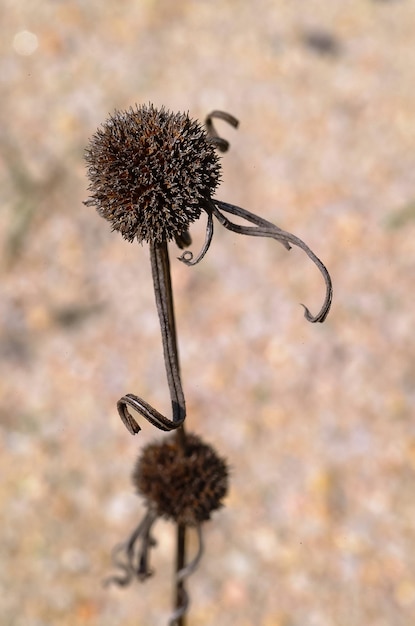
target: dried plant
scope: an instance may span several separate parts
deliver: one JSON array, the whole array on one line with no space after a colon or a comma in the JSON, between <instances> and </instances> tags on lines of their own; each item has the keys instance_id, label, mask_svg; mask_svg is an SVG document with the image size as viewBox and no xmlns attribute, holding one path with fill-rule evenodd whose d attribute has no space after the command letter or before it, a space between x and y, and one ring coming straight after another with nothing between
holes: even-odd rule
<instances>
[{"instance_id":1,"label":"dried plant","mask_svg":"<svg viewBox=\"0 0 415 626\"><path fill-rule=\"evenodd\" d=\"M183 252L179 260L190 266L200 262L210 246L214 229L213 217L227 229L240 234L276 239L289 250L292 245L301 247L318 268L325 280L326 294L321 310L315 316L304 306L306 319L311 322L323 322L329 311L332 299L332 283L326 267L302 240L247 210L216 199L213 195L220 181L221 169L217 150L225 153L230 144L217 134L212 120L221 119L236 128L239 122L226 112L214 111L208 116L204 127L184 113L174 113L148 105L115 112L94 134L86 151L90 197L84 204L94 207L128 241L148 242L156 303L160 324L167 378L172 406L172 418L166 417L139 396L129 393L119 400L117 406L120 417L130 433L135 434L141 429L128 408L133 409L162 431L175 431L175 436L146 447L135 466L133 481L146 506L146 515L126 542L116 547L113 559L121 573L106 580L121 585L127 585L134 577L142 581L150 575L149 552L156 542L151 533L156 520L161 517L172 520L177 526L177 542L175 588L175 605L169 625L184 626L189 598L185 586L186 578L195 570L203 551L202 524L211 518L211 513L221 507L228 488L228 466L213 448L185 430L186 407L180 374L169 257L167 243L173 239L181 250L192 244L188 228L204 212L207 216L206 239L196 259L190 251ZM197 555L189 562L186 557L186 532L191 527L195 527L199 540ZM234 223L226 214L243 218L249 225Z\"/></svg>"}]
</instances>

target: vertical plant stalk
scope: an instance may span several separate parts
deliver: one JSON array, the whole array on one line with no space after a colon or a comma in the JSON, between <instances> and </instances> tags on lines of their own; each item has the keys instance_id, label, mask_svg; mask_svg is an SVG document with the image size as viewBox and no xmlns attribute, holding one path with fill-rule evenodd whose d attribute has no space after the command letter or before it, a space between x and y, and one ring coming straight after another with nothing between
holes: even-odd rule
<instances>
[{"instance_id":1,"label":"vertical plant stalk","mask_svg":"<svg viewBox=\"0 0 415 626\"><path fill-rule=\"evenodd\" d=\"M158 244L154 243L150 244L150 253L152 273L156 304L159 317L162 339L164 358L173 411L173 415L177 415L180 420L184 419L185 413L185 400L181 382L173 297L170 270L170 263L167 242ZM175 612L178 616L174 623L178 626L185 626L186 594L183 578L179 575L186 565L186 525L178 522L177 529L176 549L175 602ZM183 422L176 431L177 446L181 454L185 454L186 448L186 435Z\"/></svg>"},{"instance_id":2,"label":"vertical plant stalk","mask_svg":"<svg viewBox=\"0 0 415 626\"><path fill-rule=\"evenodd\" d=\"M186 525L178 522L177 527L176 570L175 604L175 611L177 614L181 613L175 622L175 626L185 626L186 621L185 616L188 602L187 599L187 595L184 584L184 579L179 574L186 567Z\"/></svg>"}]
</instances>

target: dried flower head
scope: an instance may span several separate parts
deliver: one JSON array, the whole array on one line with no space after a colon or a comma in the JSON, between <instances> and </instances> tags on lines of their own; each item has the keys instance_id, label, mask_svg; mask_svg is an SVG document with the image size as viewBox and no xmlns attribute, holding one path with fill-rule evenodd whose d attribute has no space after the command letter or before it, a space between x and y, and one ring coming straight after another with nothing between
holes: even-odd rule
<instances>
[{"instance_id":1,"label":"dried flower head","mask_svg":"<svg viewBox=\"0 0 415 626\"><path fill-rule=\"evenodd\" d=\"M91 139L85 155L88 167L90 197L85 204L95 206L100 215L111 223L113 230L119 230L125 239L158 243L178 238L186 232L189 225L197 219L211 197L220 180L220 164L214 145L198 122L191 120L187 114L179 113L174 114L163 108L159 110L152 105L145 105L126 111L116 111L96 132Z\"/></svg>"},{"instance_id":2,"label":"dried flower head","mask_svg":"<svg viewBox=\"0 0 415 626\"><path fill-rule=\"evenodd\" d=\"M157 515L187 525L196 525L209 520L213 511L220 508L228 489L228 468L224 459L220 458L212 447L202 442L199 437L189 434L186 439L186 451L182 452L175 438L169 438L163 441L148 445L143 451L136 465L133 475L133 482L139 492L145 499L149 508L155 511Z\"/></svg>"}]
</instances>

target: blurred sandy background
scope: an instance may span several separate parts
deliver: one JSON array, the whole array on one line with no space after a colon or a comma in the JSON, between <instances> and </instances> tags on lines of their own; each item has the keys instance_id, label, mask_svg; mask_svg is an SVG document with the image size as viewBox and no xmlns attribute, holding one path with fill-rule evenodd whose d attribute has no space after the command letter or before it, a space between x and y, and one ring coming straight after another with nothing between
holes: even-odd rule
<instances>
[{"instance_id":1,"label":"blurred sandy background","mask_svg":"<svg viewBox=\"0 0 415 626\"><path fill-rule=\"evenodd\" d=\"M336 0L178 1L3 1L1 15L0 236L1 240L0 359L1 480L0 615L4 626L165 626L170 611L173 528L162 521L155 528L159 545L153 556L154 578L123 590L102 588L101 580L111 572L110 552L114 544L126 538L144 512L129 480L133 464L142 445L162 435L141 420L142 434L132 438L119 420L115 406L120 396L133 391L167 412L168 401L147 248L128 244L82 202L87 196L83 151L89 137L112 110L150 101L201 119L216 107L230 112L241 120L240 130L220 126L232 149L223 159L223 182L217 196L258 213L304 239L331 269L335 290L333 311L324 325L307 324L300 301L317 312L325 292L320 275L300 250L286 251L274 242L239 236L217 227L212 247L200 266L188 269L172 259L183 375L188 407L188 428L205 436L232 465L232 487L226 506L205 529L206 554L190 585L192 599L189 626L412 626L415 622L415 375L414 360L415 178L415 3L410 0ZM203 239L203 221L193 229L196 250Z\"/></svg>"}]
</instances>

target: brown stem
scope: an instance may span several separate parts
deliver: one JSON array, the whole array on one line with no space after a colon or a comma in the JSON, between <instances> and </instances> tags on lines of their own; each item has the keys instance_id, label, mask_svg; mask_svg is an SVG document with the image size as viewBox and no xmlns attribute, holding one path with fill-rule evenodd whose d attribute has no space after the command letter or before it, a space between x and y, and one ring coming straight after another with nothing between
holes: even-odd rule
<instances>
[{"instance_id":1,"label":"brown stem","mask_svg":"<svg viewBox=\"0 0 415 626\"><path fill-rule=\"evenodd\" d=\"M163 242L162 244L150 244L150 253L156 304L160 323L165 364L168 383L173 409L173 415L178 409L178 422L185 416L185 402L184 395L181 383L175 319L172 287L171 283L170 264L167 243Z\"/></svg>"},{"instance_id":2,"label":"brown stem","mask_svg":"<svg viewBox=\"0 0 415 626\"><path fill-rule=\"evenodd\" d=\"M185 407L185 401L181 383L173 297L168 250L166 243L151 245L150 249L151 261L157 308L161 327L164 357L169 388L173 406ZM185 626L185 617L187 605L187 597L184 580L178 574L186 567L186 526L178 523L177 528L175 583L175 609L179 615L176 621L176 626ZM176 431L176 440L180 450L180 454L185 454L186 446L186 435L183 422Z\"/></svg>"},{"instance_id":3,"label":"brown stem","mask_svg":"<svg viewBox=\"0 0 415 626\"><path fill-rule=\"evenodd\" d=\"M186 601L186 593L184 585L184 580L177 575L181 572L186 565L186 526L183 524L177 524L177 540L176 563L176 578L175 601L175 607L178 612ZM185 626L186 618L186 613L183 613L176 621L176 626Z\"/></svg>"},{"instance_id":4,"label":"brown stem","mask_svg":"<svg viewBox=\"0 0 415 626\"><path fill-rule=\"evenodd\" d=\"M178 441L181 447L184 448L184 431L180 428L183 424L186 415L185 400L180 378L178 353L170 270L170 266L167 243L163 242L158 244L150 243L150 255L156 303L160 324L164 358L168 383L172 406L172 419L165 416L141 398L131 393L125 395L118 402L117 406L121 419L129 431L133 434L140 432L140 427L128 409L130 406L156 427L164 431L179 429Z\"/></svg>"}]
</instances>

